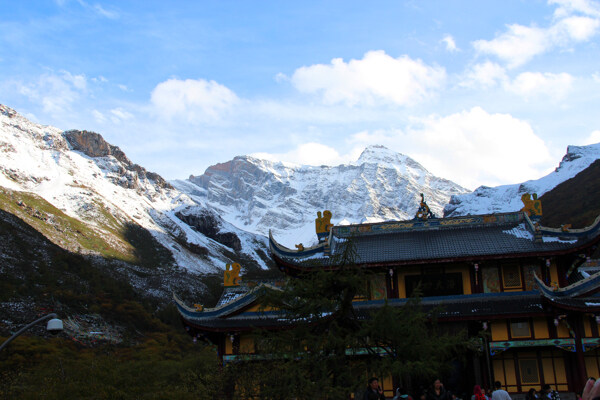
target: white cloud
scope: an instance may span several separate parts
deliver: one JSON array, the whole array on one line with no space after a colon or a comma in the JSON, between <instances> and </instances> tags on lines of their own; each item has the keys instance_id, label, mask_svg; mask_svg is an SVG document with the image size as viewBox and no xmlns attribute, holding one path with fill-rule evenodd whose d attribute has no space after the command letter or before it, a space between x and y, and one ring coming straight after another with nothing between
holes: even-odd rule
<instances>
[{"instance_id":1,"label":"white cloud","mask_svg":"<svg viewBox=\"0 0 600 400\"><path fill-rule=\"evenodd\" d=\"M600 130L594 130L585 140L584 145L587 145L600 143Z\"/></svg>"},{"instance_id":2,"label":"white cloud","mask_svg":"<svg viewBox=\"0 0 600 400\"><path fill-rule=\"evenodd\" d=\"M275 81L279 83L289 81L290 79L288 76L282 73L277 73L275 77Z\"/></svg>"},{"instance_id":3,"label":"white cloud","mask_svg":"<svg viewBox=\"0 0 600 400\"><path fill-rule=\"evenodd\" d=\"M420 60L414 60L407 56L395 58L388 55L383 51L371 51L366 53L362 60L350 60L347 64L340 58L333 59L329 65L319 64L300 68L295 71L291 79L293 85L301 92L322 94L323 103L330 104L343 103L350 106L361 104L372 105L381 102L407 106L421 101L433 94L445 82L446 74L444 68L436 66L428 66Z\"/></svg>"},{"instance_id":4,"label":"white cloud","mask_svg":"<svg viewBox=\"0 0 600 400\"><path fill-rule=\"evenodd\" d=\"M100 76L92 78L90 80L95 83L107 83L108 81L108 79L103 76L100 75Z\"/></svg>"},{"instance_id":5,"label":"white cloud","mask_svg":"<svg viewBox=\"0 0 600 400\"><path fill-rule=\"evenodd\" d=\"M554 14L555 18L561 18L570 15L574 13L581 13L592 16L600 17L600 5L590 0L549 0L548 3L558 5L558 8L556 9Z\"/></svg>"},{"instance_id":6,"label":"white cloud","mask_svg":"<svg viewBox=\"0 0 600 400\"><path fill-rule=\"evenodd\" d=\"M21 83L15 83L19 93L25 96L34 103L39 104L43 107L43 111L51 114L58 113L63 113L71 110L73 104L80 99L82 95L87 91L87 78L83 75L74 75L67 71L61 71L59 74L49 73L42 75L34 82L25 84Z\"/></svg>"},{"instance_id":7,"label":"white cloud","mask_svg":"<svg viewBox=\"0 0 600 400\"><path fill-rule=\"evenodd\" d=\"M456 45L454 38L450 35L446 35L442 40L442 44L443 42L446 46L446 50L450 52L455 52L459 50Z\"/></svg>"},{"instance_id":8,"label":"white cloud","mask_svg":"<svg viewBox=\"0 0 600 400\"><path fill-rule=\"evenodd\" d=\"M571 88L573 81L573 77L569 74L565 73L555 74L551 73L529 72L519 74L512 82L505 83L505 89L509 91L527 98L543 95L554 100L558 100L564 97Z\"/></svg>"},{"instance_id":9,"label":"white cloud","mask_svg":"<svg viewBox=\"0 0 600 400\"><path fill-rule=\"evenodd\" d=\"M592 74L592 78L595 82L600 83L600 73L598 72Z\"/></svg>"},{"instance_id":10,"label":"white cloud","mask_svg":"<svg viewBox=\"0 0 600 400\"><path fill-rule=\"evenodd\" d=\"M584 41L588 40L596 34L600 25L600 20L588 17L575 16L560 20L548 30L548 34L554 43L562 45L567 45L572 41Z\"/></svg>"},{"instance_id":11,"label":"white cloud","mask_svg":"<svg viewBox=\"0 0 600 400\"><path fill-rule=\"evenodd\" d=\"M311 142L302 144L288 152L284 153L256 153L252 154L253 157L269 160L274 162L279 161L287 162L296 164L317 166L324 165L338 165L343 163L347 163L353 160L348 157L350 156L341 156L336 149L330 147L319 143Z\"/></svg>"},{"instance_id":12,"label":"white cloud","mask_svg":"<svg viewBox=\"0 0 600 400\"><path fill-rule=\"evenodd\" d=\"M111 120L115 123L119 123L122 121L133 119L134 115L125 110L121 108L116 108L111 110L110 109L111 116Z\"/></svg>"},{"instance_id":13,"label":"white cloud","mask_svg":"<svg viewBox=\"0 0 600 400\"><path fill-rule=\"evenodd\" d=\"M104 114L97 110L93 110L92 113L92 114L94 118L97 122L102 123L106 122L107 118L104 115Z\"/></svg>"},{"instance_id":14,"label":"white cloud","mask_svg":"<svg viewBox=\"0 0 600 400\"><path fill-rule=\"evenodd\" d=\"M105 18L111 19L115 19L119 18L119 12L112 10L108 10L99 4L98 3L94 4L89 4L88 2L81 0L77 0L80 5L85 9L89 10L98 15ZM64 6L66 2L62 1L57 2L60 6Z\"/></svg>"},{"instance_id":15,"label":"white cloud","mask_svg":"<svg viewBox=\"0 0 600 400\"><path fill-rule=\"evenodd\" d=\"M588 1L578 0L571 1L561 0L555 0L548 3L560 6L555 10L553 23L546 28L513 24L507 26L507 31L498 35L493 40L478 40L472 43L477 52L481 54L491 54L506 62L508 67L513 68L524 64L536 56L544 53L557 46L566 47L578 42L587 41L597 34L600 27L600 12L597 5ZM585 15L572 15L575 13L582 13Z\"/></svg>"},{"instance_id":16,"label":"white cloud","mask_svg":"<svg viewBox=\"0 0 600 400\"><path fill-rule=\"evenodd\" d=\"M496 86L500 82L504 82L508 80L508 77L503 67L498 64L488 61L474 65L467 71L459 84L462 86L473 88L479 88L488 89Z\"/></svg>"},{"instance_id":17,"label":"white cloud","mask_svg":"<svg viewBox=\"0 0 600 400\"><path fill-rule=\"evenodd\" d=\"M515 67L527 62L536 55L540 54L546 51L550 45L548 39L548 35L546 30L535 27L526 27L518 24L508 25L508 32L504 33L489 41L485 40L477 40L472 44L479 53L492 54L507 62L509 67Z\"/></svg>"},{"instance_id":18,"label":"white cloud","mask_svg":"<svg viewBox=\"0 0 600 400\"><path fill-rule=\"evenodd\" d=\"M228 88L213 81L187 79L187 80L170 79L157 85L153 90L151 94L151 102L155 108L160 117L181 117L185 118L189 121L200 121L208 119L218 119L221 115L229 110L241 100Z\"/></svg>"},{"instance_id":19,"label":"white cloud","mask_svg":"<svg viewBox=\"0 0 600 400\"><path fill-rule=\"evenodd\" d=\"M433 116L416 120L414 125L403 131L398 130L392 131L362 132L352 136L352 143L364 146L370 144L379 143L413 157L435 175L450 179L468 188L473 189L480 184L493 185L519 182L539 177L544 170L538 168L540 164L550 162L551 158L544 142L534 132L529 124L507 114L491 114L477 106L469 110L443 117Z\"/></svg>"}]
</instances>

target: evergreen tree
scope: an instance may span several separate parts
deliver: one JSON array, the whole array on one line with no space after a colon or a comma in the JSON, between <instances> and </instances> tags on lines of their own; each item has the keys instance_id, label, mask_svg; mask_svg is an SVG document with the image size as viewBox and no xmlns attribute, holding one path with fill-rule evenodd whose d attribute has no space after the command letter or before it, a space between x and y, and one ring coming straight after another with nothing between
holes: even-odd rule
<instances>
[{"instance_id":1,"label":"evergreen tree","mask_svg":"<svg viewBox=\"0 0 600 400\"><path fill-rule=\"evenodd\" d=\"M452 359L467 343L462 336L440 335L436 328L435 319L421 310L419 298L411 299L403 306L391 306L387 304L370 312L358 312L354 304L355 298L368 298L368 279L373 276L354 262L357 258L352 239L342 243L342 251L327 266L315 265L314 270L289 279L283 290L267 290L264 295L264 306L282 310L284 329L257 331L255 335L256 352L261 356L228 365L235 388L234 398L247 398L253 395L262 399L345 399L353 392L364 389L369 376L422 377L429 378L441 372L445 363Z\"/></svg>"}]
</instances>

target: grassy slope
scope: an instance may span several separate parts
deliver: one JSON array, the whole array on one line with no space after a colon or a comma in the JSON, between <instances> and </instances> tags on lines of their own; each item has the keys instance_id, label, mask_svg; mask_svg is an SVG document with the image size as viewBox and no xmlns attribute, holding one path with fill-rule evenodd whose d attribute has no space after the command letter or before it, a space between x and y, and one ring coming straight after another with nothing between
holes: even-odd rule
<instances>
[{"instance_id":1,"label":"grassy slope","mask_svg":"<svg viewBox=\"0 0 600 400\"><path fill-rule=\"evenodd\" d=\"M171 253L156 241L148 231L138 225L127 221L120 221L101 204L96 203L95 208L101 216L97 219L102 221L102 230L88 226L85 222L67 215L42 198L31 193L12 191L5 188L0 188L0 209L17 216L56 244L64 248L79 252L92 252L108 259L116 259L135 264L153 266L174 264Z\"/></svg>"}]
</instances>

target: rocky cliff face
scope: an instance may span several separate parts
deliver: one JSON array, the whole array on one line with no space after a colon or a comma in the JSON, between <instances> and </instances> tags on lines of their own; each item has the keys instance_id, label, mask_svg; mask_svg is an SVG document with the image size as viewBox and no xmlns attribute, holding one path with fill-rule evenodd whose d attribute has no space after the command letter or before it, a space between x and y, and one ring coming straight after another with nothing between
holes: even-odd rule
<instances>
[{"instance_id":1,"label":"rocky cliff face","mask_svg":"<svg viewBox=\"0 0 600 400\"><path fill-rule=\"evenodd\" d=\"M265 235L271 228L284 242L289 235L289 245L300 242L308 243L314 239L314 220L317 211L332 210L335 224L345 221L355 222L412 219L420 203L420 193L424 194L429 206L439 216L452 194L466 193L467 190L448 180L433 176L422 166L411 158L380 146L367 147L356 163L336 166L304 166L272 162L247 156L236 157L230 161L209 167L202 176L191 176L187 181L173 181L173 185L186 193L198 203L214 210L226 220L240 228Z\"/></svg>"},{"instance_id":2,"label":"rocky cliff face","mask_svg":"<svg viewBox=\"0 0 600 400\"><path fill-rule=\"evenodd\" d=\"M240 238L234 233L230 231L222 232L223 224L221 219L212 212L206 209L201 209L194 211L194 208L186 208L175 213L176 216L196 231L236 251L242 250L242 246Z\"/></svg>"},{"instance_id":3,"label":"rocky cliff face","mask_svg":"<svg viewBox=\"0 0 600 400\"><path fill-rule=\"evenodd\" d=\"M139 180L147 179L153 181L154 184L161 188L172 188L160 175L147 171L142 167L137 164L133 164L119 147L112 145L105 141L101 135L90 131L69 130L65 131L63 135L73 150L80 151L86 155L93 158L98 158L112 156L124 167L119 171L120 175L129 175L128 179L115 182L129 188L140 188Z\"/></svg>"}]
</instances>

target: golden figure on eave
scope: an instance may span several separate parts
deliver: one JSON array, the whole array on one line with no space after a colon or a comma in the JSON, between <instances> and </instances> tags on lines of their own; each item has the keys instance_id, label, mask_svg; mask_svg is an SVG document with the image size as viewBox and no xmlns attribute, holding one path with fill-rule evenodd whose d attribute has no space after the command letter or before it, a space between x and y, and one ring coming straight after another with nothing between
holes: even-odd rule
<instances>
[{"instance_id":1,"label":"golden figure on eave","mask_svg":"<svg viewBox=\"0 0 600 400\"><path fill-rule=\"evenodd\" d=\"M542 216L542 209L541 200L539 200L536 193L533 194L533 200L531 194L526 193L521 196L522 203L523 201L524 207L520 211L526 212L528 216L532 217L537 217Z\"/></svg>"},{"instance_id":2,"label":"golden figure on eave","mask_svg":"<svg viewBox=\"0 0 600 400\"><path fill-rule=\"evenodd\" d=\"M331 222L332 213L328 210L325 210L322 217L320 210L317 214L317 218L315 220L315 227L317 236L320 243L326 240L333 225Z\"/></svg>"},{"instance_id":3,"label":"golden figure on eave","mask_svg":"<svg viewBox=\"0 0 600 400\"><path fill-rule=\"evenodd\" d=\"M235 286L239 286L239 282L241 281L240 273L241 267L239 263L235 263L231 264L227 264L224 273L224 286L227 287Z\"/></svg>"},{"instance_id":4,"label":"golden figure on eave","mask_svg":"<svg viewBox=\"0 0 600 400\"><path fill-rule=\"evenodd\" d=\"M415 219L419 219L420 220L425 221L429 218L436 218L433 214L425 201L423 192L422 194L421 192L421 200L420 205L415 215Z\"/></svg>"}]
</instances>

